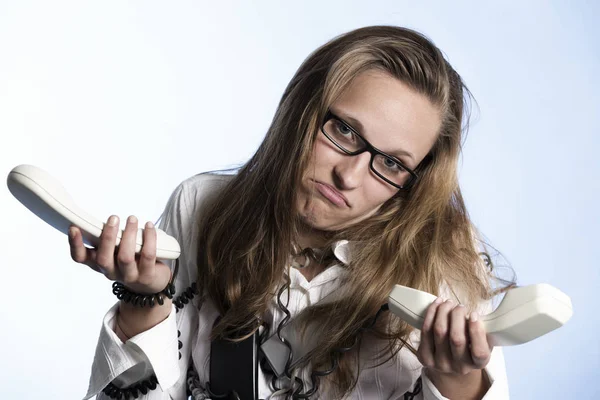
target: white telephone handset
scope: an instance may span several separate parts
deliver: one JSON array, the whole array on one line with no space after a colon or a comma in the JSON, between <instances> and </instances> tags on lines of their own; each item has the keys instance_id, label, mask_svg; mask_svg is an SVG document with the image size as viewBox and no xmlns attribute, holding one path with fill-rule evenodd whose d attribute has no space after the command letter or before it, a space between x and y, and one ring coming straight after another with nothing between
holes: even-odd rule
<instances>
[{"instance_id":1,"label":"white telephone handset","mask_svg":"<svg viewBox=\"0 0 600 400\"><path fill-rule=\"evenodd\" d=\"M562 326L569 320L573 312L570 298L564 293L550 285L542 283L511 289L506 293L499 306L491 314L480 316L491 344L497 346L507 346L521 344L533 340ZM417 329L421 329L427 308L436 299L435 295L397 284L390 294L388 304L391 311L403 320Z\"/></svg>"},{"instance_id":2,"label":"white telephone handset","mask_svg":"<svg viewBox=\"0 0 600 400\"><path fill-rule=\"evenodd\" d=\"M32 212L58 230L66 234L70 225L75 225L81 229L84 243L97 247L104 224L77 206L69 195L57 180L41 169L32 165L23 164L13 168L7 176L7 185L11 193ZM156 259L173 260L178 258L180 254L180 246L176 239L157 228L157 242ZM138 255L141 250L143 242L142 229L138 229L135 250ZM116 245L118 246L122 236L122 229L117 233Z\"/></svg>"}]
</instances>

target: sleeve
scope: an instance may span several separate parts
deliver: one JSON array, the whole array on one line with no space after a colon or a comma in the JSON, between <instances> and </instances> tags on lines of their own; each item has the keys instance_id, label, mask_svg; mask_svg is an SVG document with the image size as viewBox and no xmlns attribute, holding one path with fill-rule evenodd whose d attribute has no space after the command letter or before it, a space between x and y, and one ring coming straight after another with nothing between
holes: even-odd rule
<instances>
[{"instance_id":1,"label":"sleeve","mask_svg":"<svg viewBox=\"0 0 600 400\"><path fill-rule=\"evenodd\" d=\"M98 395L98 398L109 398L100 392L111 382L121 388L135 384L155 374L161 390L150 391L147 395L143 395L140 399L171 399L166 392L181 391L175 398L182 398L185 394L185 373L187 369L188 357L183 357L179 361L178 336L178 328L186 338L192 337L192 307L186 307L178 314L174 305L168 317L156 326L129 339L123 344L114 331L115 319L118 308L118 301L104 317L92 366L88 390L83 400ZM193 218L190 214L194 205L190 203L187 186L184 181L174 190L156 226L178 240L182 249L179 272L175 282L176 294L180 293L194 281L196 272L195 267L191 269L190 255L194 254L187 245L189 240L187 233L190 231ZM189 352L189 340L185 340L181 353Z\"/></svg>"},{"instance_id":2,"label":"sleeve","mask_svg":"<svg viewBox=\"0 0 600 400\"><path fill-rule=\"evenodd\" d=\"M167 319L154 327L131 338L124 343L119 339L113 330L114 322L118 308L118 302L108 312L104 318L93 363L88 392L83 399L88 399L98 394L111 382L120 387L128 387L155 374L159 384L163 391L175 384L179 377L177 328L175 307L173 307Z\"/></svg>"},{"instance_id":3,"label":"sleeve","mask_svg":"<svg viewBox=\"0 0 600 400\"><path fill-rule=\"evenodd\" d=\"M490 360L484 371L487 375L490 384L489 388L482 400L504 400L509 399L508 383L506 373L505 362L501 346L493 348ZM429 379L425 373L421 373L422 383L422 393L414 397L415 399L432 400L449 400L442 395Z\"/></svg>"}]
</instances>

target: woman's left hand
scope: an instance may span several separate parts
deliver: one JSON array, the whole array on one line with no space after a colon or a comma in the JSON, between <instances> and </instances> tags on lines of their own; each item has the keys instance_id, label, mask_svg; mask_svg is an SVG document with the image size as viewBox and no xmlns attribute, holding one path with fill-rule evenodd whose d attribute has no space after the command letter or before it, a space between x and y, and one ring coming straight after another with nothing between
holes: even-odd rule
<instances>
[{"instance_id":1,"label":"woman's left hand","mask_svg":"<svg viewBox=\"0 0 600 400\"><path fill-rule=\"evenodd\" d=\"M488 343L483 323L479 320L478 315L474 312L467 318L468 312L465 306L457 304L450 300L444 301L440 297L428 307L421 333L421 339L417 354L419 360L429 372L438 373L443 375L464 376L469 374L475 370L481 370L489 363L492 346Z\"/></svg>"}]
</instances>

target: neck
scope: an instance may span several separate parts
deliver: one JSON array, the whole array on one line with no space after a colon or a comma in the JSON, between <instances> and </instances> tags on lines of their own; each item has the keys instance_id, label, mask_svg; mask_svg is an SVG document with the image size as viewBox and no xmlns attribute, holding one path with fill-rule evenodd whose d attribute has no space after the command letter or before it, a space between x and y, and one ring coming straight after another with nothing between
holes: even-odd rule
<instances>
[{"instance_id":1,"label":"neck","mask_svg":"<svg viewBox=\"0 0 600 400\"><path fill-rule=\"evenodd\" d=\"M323 249L327 244L329 235L331 234L325 231L321 231L307 225L303 224L300 227L296 240L296 244L301 248L299 250L308 248L317 249ZM300 269L301 274L309 281L310 281L317 275L323 271L326 267L326 265L320 263L315 260L311 260L311 263L307 267Z\"/></svg>"}]
</instances>

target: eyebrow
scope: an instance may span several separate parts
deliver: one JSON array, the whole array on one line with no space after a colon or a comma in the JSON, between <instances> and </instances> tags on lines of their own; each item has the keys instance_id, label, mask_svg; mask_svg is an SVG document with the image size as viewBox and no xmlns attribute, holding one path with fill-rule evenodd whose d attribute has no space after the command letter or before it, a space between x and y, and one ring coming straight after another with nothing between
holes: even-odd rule
<instances>
[{"instance_id":1,"label":"eyebrow","mask_svg":"<svg viewBox=\"0 0 600 400\"><path fill-rule=\"evenodd\" d=\"M362 135L364 135L364 128L361 122L355 118L342 111L338 112L334 112L334 115L339 115L339 118L342 118L342 122L349 123L345 121L349 121L352 125L349 124L352 128L356 130ZM415 160L414 154L402 149L398 149L387 153L393 155L404 155L409 157L414 160Z\"/></svg>"}]
</instances>

